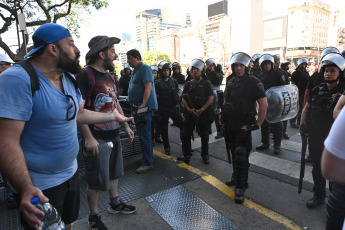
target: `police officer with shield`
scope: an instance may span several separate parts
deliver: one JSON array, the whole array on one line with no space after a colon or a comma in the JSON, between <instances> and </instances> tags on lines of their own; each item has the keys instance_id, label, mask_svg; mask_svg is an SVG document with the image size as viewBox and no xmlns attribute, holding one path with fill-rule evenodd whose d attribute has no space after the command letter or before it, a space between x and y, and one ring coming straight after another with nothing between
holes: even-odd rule
<instances>
[{"instance_id":1,"label":"police officer with shield","mask_svg":"<svg viewBox=\"0 0 345 230\"><path fill-rule=\"evenodd\" d=\"M273 69L274 61L274 57L269 54L265 54L260 57L259 61L260 67L262 71L258 77L258 78L263 84L265 90L275 86L280 86L285 85L284 77L280 71ZM265 120L261 127L261 144L255 148L258 150L264 150L269 148L269 136L270 124L273 129L274 145L274 154L280 154L281 150L280 145L281 147L282 131L283 129L282 122L270 123Z\"/></svg>"},{"instance_id":2,"label":"police officer with shield","mask_svg":"<svg viewBox=\"0 0 345 230\"><path fill-rule=\"evenodd\" d=\"M313 166L312 173L314 185L313 189L314 195L307 203L307 207L312 209L324 203L326 194L326 181L321 172L321 159L324 146L323 144L330 130L334 120L333 117L333 111L341 94L344 92L345 84L340 78L344 78L345 60L340 54L334 53L330 53L325 56L322 61L321 73L323 74L325 81L317 86L311 91L306 104L303 110L301 120L301 125L300 129L301 135L308 135L309 139L309 153L313 160ZM335 206L331 203L335 201L334 200L327 205L328 213L332 212ZM330 230L334 228L326 228Z\"/></svg>"},{"instance_id":3,"label":"police officer with shield","mask_svg":"<svg viewBox=\"0 0 345 230\"><path fill-rule=\"evenodd\" d=\"M159 116L158 120L158 124L161 134L163 142L165 154L170 155L170 145L168 132L168 128L169 118L173 120L176 126L181 130L183 121L183 119L179 110L179 105L178 84L176 80L170 77L171 71L171 67L169 62L164 61L164 63L159 63L159 74L161 77L155 84L156 93L157 97L158 105L158 112Z\"/></svg>"},{"instance_id":4,"label":"police officer with shield","mask_svg":"<svg viewBox=\"0 0 345 230\"><path fill-rule=\"evenodd\" d=\"M259 129L265 119L267 108L267 100L263 85L257 78L252 75L249 75L249 65L251 57L245 53L240 52L233 55L231 61L231 67L234 77L230 79L226 87L225 93L224 108L222 119L225 126L225 132L229 141L233 162L233 173L231 179L225 183L230 186L235 185L235 202L241 204L244 200L244 193L247 187L249 160L248 161L249 154L252 148L252 140L251 131ZM259 104L257 120L256 117L256 101Z\"/></svg>"},{"instance_id":5,"label":"police officer with shield","mask_svg":"<svg viewBox=\"0 0 345 230\"><path fill-rule=\"evenodd\" d=\"M183 160L186 164L190 164L191 152L191 137L193 133L194 127L197 126L198 133L201 138L202 150L201 157L202 155L202 162L205 164L209 164L209 155L208 151L209 135L209 129L210 125L213 121L214 114L212 106L213 94L212 87L210 82L204 78L205 76L204 72L205 64L202 60L198 59L193 59L191 63L191 70L193 74L193 79L185 84L183 91L182 100L186 113L184 114L185 119L183 123L182 139L182 143L183 157L179 157L178 160Z\"/></svg>"},{"instance_id":6,"label":"police officer with shield","mask_svg":"<svg viewBox=\"0 0 345 230\"><path fill-rule=\"evenodd\" d=\"M251 60L253 65L250 71L250 74L256 77L258 77L261 72L260 66L259 63L259 58L262 56L258 53L257 53L253 55Z\"/></svg>"}]
</instances>

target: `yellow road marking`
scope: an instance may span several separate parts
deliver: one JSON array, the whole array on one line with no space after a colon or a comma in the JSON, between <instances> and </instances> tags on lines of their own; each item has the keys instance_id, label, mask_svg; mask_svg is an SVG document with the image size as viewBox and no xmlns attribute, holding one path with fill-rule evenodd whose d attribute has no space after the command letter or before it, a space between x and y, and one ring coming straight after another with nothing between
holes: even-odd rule
<instances>
[{"instance_id":1,"label":"yellow road marking","mask_svg":"<svg viewBox=\"0 0 345 230\"><path fill-rule=\"evenodd\" d=\"M200 176L204 180L217 189L232 199L235 197L235 193L233 190L213 176L207 173L179 161L175 158L166 155L158 151L154 150L154 154L159 157L177 163L178 167L184 168ZM271 219L277 222L282 224L288 228L294 230L298 230L302 229L302 228L285 217L260 205L253 202L245 198L243 205L251 209L253 209Z\"/></svg>"}]
</instances>

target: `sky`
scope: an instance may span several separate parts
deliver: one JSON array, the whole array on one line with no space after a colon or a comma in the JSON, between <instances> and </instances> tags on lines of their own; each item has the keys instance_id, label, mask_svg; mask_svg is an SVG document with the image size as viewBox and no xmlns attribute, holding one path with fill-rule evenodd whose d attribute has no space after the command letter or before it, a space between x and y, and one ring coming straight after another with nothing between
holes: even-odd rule
<instances>
[{"instance_id":1,"label":"sky","mask_svg":"<svg viewBox=\"0 0 345 230\"><path fill-rule=\"evenodd\" d=\"M192 21L193 22L200 20L205 21L207 20L207 9L208 5L219 1L221 0L200 0L196 1L186 0L162 1L152 0L128 0L122 1L108 0L109 6L105 9L98 11L93 9L91 15L86 14L81 16L85 19L79 31L80 37L78 38L74 36L76 44L81 51L81 57L84 57L88 50L87 42L94 36L100 35L115 36L121 38L123 33L130 33L133 41L135 38L135 15L139 12L148 9L154 9L165 8L170 11L170 17L182 20L185 18L186 13L191 13ZM263 0L264 8L265 11L269 11L275 14L280 14L287 13L287 6L288 0ZM4 35L3 39L11 42L11 44L16 45L17 43L17 38L15 30L13 33ZM336 0L323 0L337 7L339 3L344 1ZM231 4L236 4L236 2L242 0L229 0L229 12L231 12Z\"/></svg>"}]
</instances>

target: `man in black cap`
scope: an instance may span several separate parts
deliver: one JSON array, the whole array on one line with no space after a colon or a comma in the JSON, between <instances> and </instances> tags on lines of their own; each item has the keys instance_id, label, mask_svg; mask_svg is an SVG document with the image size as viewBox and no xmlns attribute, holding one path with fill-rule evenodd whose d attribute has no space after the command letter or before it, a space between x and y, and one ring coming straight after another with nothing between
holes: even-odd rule
<instances>
[{"instance_id":1,"label":"man in black cap","mask_svg":"<svg viewBox=\"0 0 345 230\"><path fill-rule=\"evenodd\" d=\"M78 218L80 202L80 189L77 170L78 166L76 158L79 150L77 134L77 124L87 124L107 122L117 120L123 122L133 120L133 118L126 118L115 109L109 113L99 113L84 109L81 94L74 77L71 73L76 73L80 70L79 61L80 52L67 28L54 23L48 23L39 27L33 35L34 48L24 57L28 59L26 62L36 74L36 87L33 91L30 84L35 77L19 65L12 66L1 75L0 82L0 101L4 106L0 107L0 168L12 186L21 196L20 208L25 230L33 226L36 230L41 224L40 218L45 214L30 202L35 197L39 197L41 203L49 202L56 208L67 228L71 229L71 223Z\"/></svg>"},{"instance_id":2,"label":"man in black cap","mask_svg":"<svg viewBox=\"0 0 345 230\"><path fill-rule=\"evenodd\" d=\"M88 220L89 224L92 229L107 229L102 222L97 208L99 199L100 191L109 191L110 205L107 212L114 214L119 213L130 214L135 212L136 208L121 201L118 194L118 179L124 175L123 159L122 150L119 134L119 123L115 121L90 125L79 125L78 127L83 137L83 150L85 165L85 177L88 185L87 194L90 214ZM115 67L113 61L119 56L116 54L114 44L118 44L121 40L115 37L97 36L92 38L88 44L90 50L86 55L87 65L77 78L83 98L88 103L84 106L88 109L105 113L109 113L116 108L123 114L123 112L117 97L117 89L115 83L115 79L107 72ZM126 121L121 124L128 135L130 144L133 140L134 136L133 132L129 127ZM98 146L107 142L113 144L113 148L106 149L100 153ZM92 155L86 156L86 151L92 151Z\"/></svg>"}]
</instances>

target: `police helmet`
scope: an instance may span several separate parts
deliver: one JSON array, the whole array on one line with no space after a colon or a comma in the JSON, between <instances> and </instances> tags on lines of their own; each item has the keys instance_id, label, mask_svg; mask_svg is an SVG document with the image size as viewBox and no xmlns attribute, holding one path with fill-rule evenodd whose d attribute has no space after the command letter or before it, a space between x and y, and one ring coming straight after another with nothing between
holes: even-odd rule
<instances>
[{"instance_id":1,"label":"police helmet","mask_svg":"<svg viewBox=\"0 0 345 230\"><path fill-rule=\"evenodd\" d=\"M323 57L326 57L324 56L330 53L339 53L339 50L335 47L329 46L331 47L326 47L326 48L322 50L321 55L321 59L323 59Z\"/></svg>"},{"instance_id":2,"label":"police helmet","mask_svg":"<svg viewBox=\"0 0 345 230\"><path fill-rule=\"evenodd\" d=\"M274 58L274 63L280 62L280 56L281 55L277 54L273 56Z\"/></svg>"},{"instance_id":3,"label":"police helmet","mask_svg":"<svg viewBox=\"0 0 345 230\"><path fill-rule=\"evenodd\" d=\"M234 54L233 55L231 59L230 64L232 72L234 72L234 70L233 66L235 63L239 63L244 65L246 68L245 67L245 72L248 73L249 71L249 67L248 69L251 59L251 57L247 54L243 52L239 52Z\"/></svg>"},{"instance_id":4,"label":"police helmet","mask_svg":"<svg viewBox=\"0 0 345 230\"><path fill-rule=\"evenodd\" d=\"M124 69L131 69L130 65L127 63L124 64Z\"/></svg>"},{"instance_id":5,"label":"police helmet","mask_svg":"<svg viewBox=\"0 0 345 230\"><path fill-rule=\"evenodd\" d=\"M252 61L254 62L258 59L259 59L261 55L258 53L254 54L252 57Z\"/></svg>"},{"instance_id":6,"label":"police helmet","mask_svg":"<svg viewBox=\"0 0 345 230\"><path fill-rule=\"evenodd\" d=\"M216 66L216 63L214 59L212 58L210 58L205 61L206 69L213 64Z\"/></svg>"},{"instance_id":7,"label":"police helmet","mask_svg":"<svg viewBox=\"0 0 345 230\"><path fill-rule=\"evenodd\" d=\"M291 62L287 61L285 61L281 63L281 68L283 69L287 66L291 64Z\"/></svg>"},{"instance_id":8,"label":"police helmet","mask_svg":"<svg viewBox=\"0 0 345 230\"><path fill-rule=\"evenodd\" d=\"M193 59L190 66L193 67L195 67L202 71L204 71L205 64L204 61L203 61L200 59Z\"/></svg>"},{"instance_id":9,"label":"police helmet","mask_svg":"<svg viewBox=\"0 0 345 230\"><path fill-rule=\"evenodd\" d=\"M322 65L321 69L322 71L324 70L326 66L333 65L337 66L341 71L344 71L345 67L345 58L341 55L337 53L330 53L325 56L324 57L322 61Z\"/></svg>"},{"instance_id":10,"label":"police helmet","mask_svg":"<svg viewBox=\"0 0 345 230\"><path fill-rule=\"evenodd\" d=\"M262 71L263 68L262 65L264 62L270 62L272 66L273 69L274 57L272 55L268 54L264 54L260 57L259 61L259 65Z\"/></svg>"},{"instance_id":11,"label":"police helmet","mask_svg":"<svg viewBox=\"0 0 345 230\"><path fill-rule=\"evenodd\" d=\"M177 62L173 62L172 64L172 68L179 67L180 69L180 64Z\"/></svg>"},{"instance_id":12,"label":"police helmet","mask_svg":"<svg viewBox=\"0 0 345 230\"><path fill-rule=\"evenodd\" d=\"M169 68L170 70L170 63L166 61L161 61L158 65L158 69L161 70Z\"/></svg>"},{"instance_id":13,"label":"police helmet","mask_svg":"<svg viewBox=\"0 0 345 230\"><path fill-rule=\"evenodd\" d=\"M297 67L304 63L308 64L308 59L306 58L302 58L298 59L297 63Z\"/></svg>"},{"instance_id":14,"label":"police helmet","mask_svg":"<svg viewBox=\"0 0 345 230\"><path fill-rule=\"evenodd\" d=\"M158 66L154 65L151 66L152 71L158 71Z\"/></svg>"}]
</instances>

